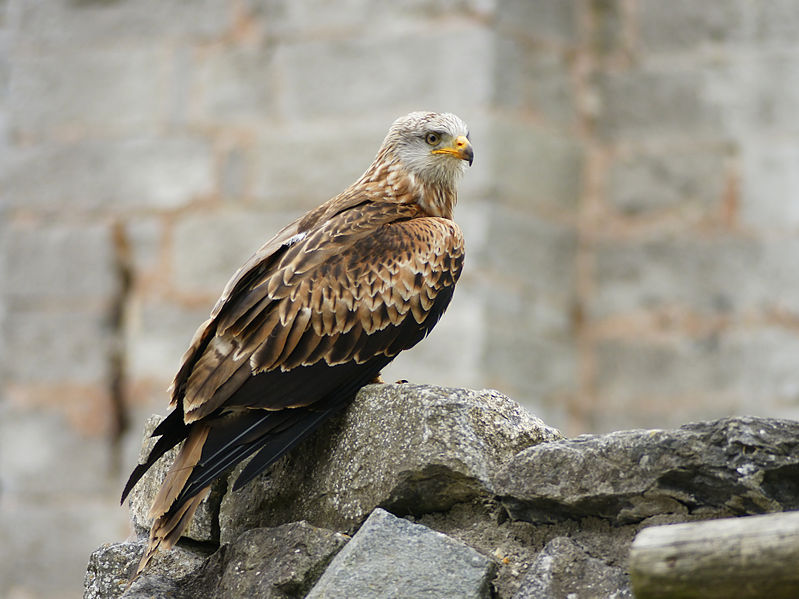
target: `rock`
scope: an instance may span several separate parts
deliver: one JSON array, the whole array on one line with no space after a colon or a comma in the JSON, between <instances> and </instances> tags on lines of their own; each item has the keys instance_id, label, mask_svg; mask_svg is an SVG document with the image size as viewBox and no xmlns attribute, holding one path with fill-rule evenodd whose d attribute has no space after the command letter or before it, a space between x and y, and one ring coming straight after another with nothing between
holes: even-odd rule
<instances>
[{"instance_id":1,"label":"rock","mask_svg":"<svg viewBox=\"0 0 799 599\"><path fill-rule=\"evenodd\" d=\"M111 544L105 544L91 554L84 580L84 599L112 599L120 596L125 590L131 577L135 571L137 560L137 554L140 558L144 545L133 541Z\"/></svg>"},{"instance_id":2,"label":"rock","mask_svg":"<svg viewBox=\"0 0 799 599\"><path fill-rule=\"evenodd\" d=\"M799 509L799 422L784 420L741 417L689 424L675 430L640 430L617 432L604 435L585 435L572 439L531 447L521 452L501 468L494 481L494 487L512 518L538 523L555 522L563 519L596 516L617 523L632 523L657 514L688 514L710 517Z\"/></svg>"},{"instance_id":3,"label":"rock","mask_svg":"<svg viewBox=\"0 0 799 599\"><path fill-rule=\"evenodd\" d=\"M182 584L181 592L188 597L201 597L213 589L209 597L218 597L226 599L302 599L321 575L334 556L347 542L347 537L339 533L311 526L305 522L296 522L273 528L252 529L242 534L232 544L224 546L205 563L203 568Z\"/></svg>"},{"instance_id":4,"label":"rock","mask_svg":"<svg viewBox=\"0 0 799 599\"><path fill-rule=\"evenodd\" d=\"M337 530L353 529L378 505L399 514L418 514L446 510L455 504L493 495L491 480L501 464L525 447L562 438L558 431L547 426L510 399L494 391L476 391L407 384L366 386L342 417L330 423L245 488L224 496L220 510L221 540L226 543L248 528L278 525L289 521L306 520L314 525ZM242 465L230 477L234 481Z\"/></svg>"},{"instance_id":5,"label":"rock","mask_svg":"<svg viewBox=\"0 0 799 599\"><path fill-rule=\"evenodd\" d=\"M92 553L84 580L84 599L114 599L118 597L133 597L144 589L154 588L152 584L160 587L165 584L164 580L147 582L149 578L171 580L176 580L197 570L205 560L205 556L179 546L169 551L158 553L153 560L145 573L128 589L129 583L144 552L146 541L140 540L103 545Z\"/></svg>"},{"instance_id":6,"label":"rock","mask_svg":"<svg viewBox=\"0 0 799 599\"><path fill-rule=\"evenodd\" d=\"M687 425L675 430L635 430L567 439L497 392L408 385L368 385L347 409L239 492L225 492L237 473L218 483L197 536L211 543L185 542L157 556L144 575L124 591L144 548L144 541L105 546L92 555L86 577L86 599L165 597L180 599L294 598L355 596L364 598L386 596L533 598L631 597L627 571L630 545L635 534L646 526L799 508L799 422L754 418L733 418ZM152 480L143 483L132 503L140 529L147 524L142 518L167 464L159 464ZM211 548L217 538L226 544L206 559L198 551ZM349 542L335 530L358 531ZM420 522L397 518L384 509Z\"/></svg>"},{"instance_id":7,"label":"rock","mask_svg":"<svg viewBox=\"0 0 799 599\"><path fill-rule=\"evenodd\" d=\"M132 522L136 531L141 535L147 535L152 524L152 519L147 517L152 502L159 490L168 470L178 453L177 447L169 451L152 466L129 494L129 506ZM200 504L190 524L184 532L183 537L202 542L219 543L218 513L219 506L226 482L223 476L212 484L211 493ZM164 418L153 414L145 423L144 439L139 458L140 463L144 461L157 440L150 435Z\"/></svg>"},{"instance_id":8,"label":"rock","mask_svg":"<svg viewBox=\"0 0 799 599\"><path fill-rule=\"evenodd\" d=\"M592 557L569 538L561 536L550 540L536 558L526 574L519 589L512 599L592 599L600 597L611 599L633 599L628 578L622 569L610 565L599 559Z\"/></svg>"},{"instance_id":9,"label":"rock","mask_svg":"<svg viewBox=\"0 0 799 599\"><path fill-rule=\"evenodd\" d=\"M494 563L471 548L427 527L404 520L378 508L369 517L358 532L333 560L318 582L308 595L307 599L354 597L365 599L392 597L423 597L427 599L476 598L487 598L491 596L490 583L496 568Z\"/></svg>"},{"instance_id":10,"label":"rock","mask_svg":"<svg viewBox=\"0 0 799 599\"><path fill-rule=\"evenodd\" d=\"M131 584L129 588L122 594L121 599L188 599L190 598L180 592L179 584L173 579L169 577L161 575L148 575L139 578Z\"/></svg>"}]
</instances>

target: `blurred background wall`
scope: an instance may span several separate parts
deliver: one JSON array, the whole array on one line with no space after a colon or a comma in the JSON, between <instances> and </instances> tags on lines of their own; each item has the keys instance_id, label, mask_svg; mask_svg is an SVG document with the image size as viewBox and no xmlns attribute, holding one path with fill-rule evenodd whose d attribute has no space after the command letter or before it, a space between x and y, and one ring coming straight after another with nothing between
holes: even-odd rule
<instances>
[{"instance_id":1,"label":"blurred background wall","mask_svg":"<svg viewBox=\"0 0 799 599\"><path fill-rule=\"evenodd\" d=\"M128 535L127 512L116 504L122 482L135 462L144 418L167 408L164 391L190 338L236 267L283 224L338 192L366 168L393 118L416 109L454 111L470 123L477 159L464 180L456 216L468 238L467 268L450 311L428 340L392 365L385 379L500 389L569 434L635 427L661 427L732 414L799 415L799 7L791 0L416 0L405 2L271 0L0 0L0 315L0 596L16 599L79 597L84 566L93 547Z\"/></svg>"}]
</instances>

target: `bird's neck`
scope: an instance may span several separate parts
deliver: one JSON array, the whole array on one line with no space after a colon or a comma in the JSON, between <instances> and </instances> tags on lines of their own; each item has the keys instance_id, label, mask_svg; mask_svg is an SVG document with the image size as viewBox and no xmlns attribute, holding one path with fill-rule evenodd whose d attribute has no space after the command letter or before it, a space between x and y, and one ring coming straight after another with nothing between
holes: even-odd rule
<instances>
[{"instance_id":1,"label":"bird's neck","mask_svg":"<svg viewBox=\"0 0 799 599\"><path fill-rule=\"evenodd\" d=\"M367 187L377 184L382 188L377 192L388 200L407 204L412 203L416 204L425 215L452 219L455 205L457 201L457 192L454 182L439 183L430 183L413 174L397 160L381 160L379 156L362 177L361 181L365 182Z\"/></svg>"},{"instance_id":2,"label":"bird's neck","mask_svg":"<svg viewBox=\"0 0 799 599\"><path fill-rule=\"evenodd\" d=\"M421 191L416 201L417 203L428 215L452 219L455 205L457 201L457 192L454 186L428 185L420 184Z\"/></svg>"}]
</instances>

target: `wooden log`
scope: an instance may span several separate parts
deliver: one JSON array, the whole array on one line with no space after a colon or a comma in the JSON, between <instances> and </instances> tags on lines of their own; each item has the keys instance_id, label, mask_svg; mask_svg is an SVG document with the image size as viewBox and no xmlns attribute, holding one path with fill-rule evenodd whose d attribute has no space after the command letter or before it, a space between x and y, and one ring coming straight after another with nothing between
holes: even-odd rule
<instances>
[{"instance_id":1,"label":"wooden log","mask_svg":"<svg viewBox=\"0 0 799 599\"><path fill-rule=\"evenodd\" d=\"M637 599L746 599L750 598L799 599L799 512L781 513L649 527L639 532L632 545L630 559L630 574L633 591Z\"/></svg>"}]
</instances>

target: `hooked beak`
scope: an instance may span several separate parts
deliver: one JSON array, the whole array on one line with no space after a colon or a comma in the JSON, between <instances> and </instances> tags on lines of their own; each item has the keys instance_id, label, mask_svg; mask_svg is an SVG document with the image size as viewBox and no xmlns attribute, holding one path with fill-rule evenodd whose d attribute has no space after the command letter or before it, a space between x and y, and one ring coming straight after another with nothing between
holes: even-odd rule
<instances>
[{"instance_id":1,"label":"hooked beak","mask_svg":"<svg viewBox=\"0 0 799 599\"><path fill-rule=\"evenodd\" d=\"M448 154L468 162L471 167L474 157L474 152L471 143L465 136L461 135L454 139L451 145L437 149L432 151L433 154Z\"/></svg>"}]
</instances>

